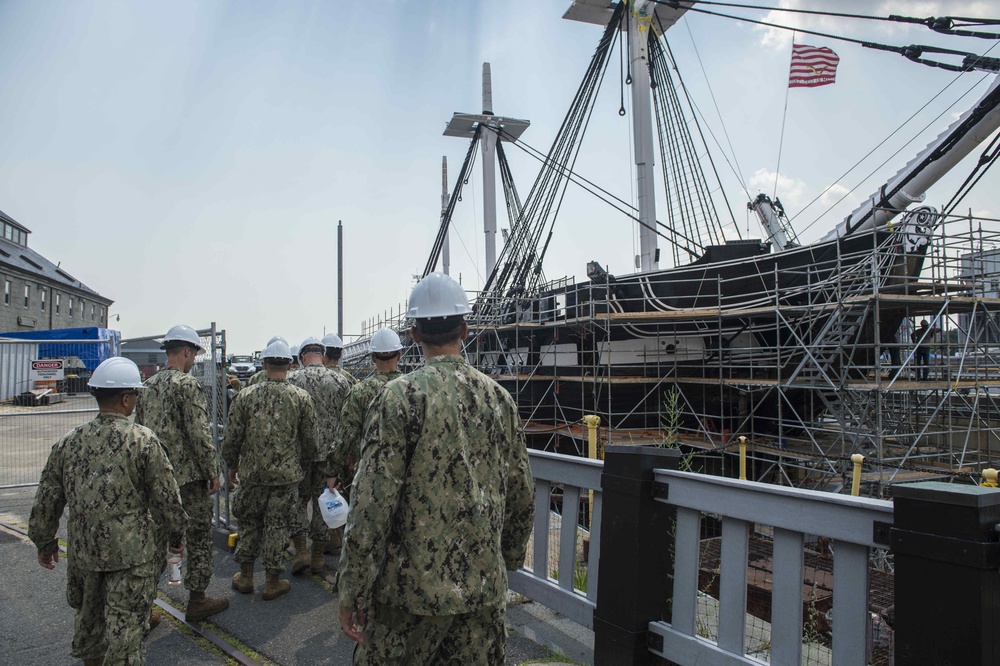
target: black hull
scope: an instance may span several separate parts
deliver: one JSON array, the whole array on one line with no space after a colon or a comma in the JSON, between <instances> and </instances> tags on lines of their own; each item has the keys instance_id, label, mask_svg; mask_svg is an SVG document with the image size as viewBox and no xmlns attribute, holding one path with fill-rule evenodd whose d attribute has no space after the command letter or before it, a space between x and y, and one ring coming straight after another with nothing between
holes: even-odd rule
<instances>
[{"instance_id":1,"label":"black hull","mask_svg":"<svg viewBox=\"0 0 1000 666\"><path fill-rule=\"evenodd\" d=\"M675 385L683 391L688 412L702 422L688 425L701 429L766 431L776 419L783 399L798 415L818 416L823 408L808 388L796 389L793 382L809 348L841 322L844 347L856 350L827 361L825 370L840 377L874 361L876 335L882 343L893 341L905 313L889 309L851 319L838 304L857 302L873 294L906 294L922 267L927 244L906 251L903 232L880 230L777 253L759 243L742 243L710 248L702 259L685 267L615 278L600 274L590 281L544 291L539 298L512 303L501 324L476 326L468 348L470 359L508 389L518 402L523 420L541 424L571 423L594 412L613 428L659 429L664 391ZM780 399L768 386L791 379Z\"/></svg>"}]
</instances>

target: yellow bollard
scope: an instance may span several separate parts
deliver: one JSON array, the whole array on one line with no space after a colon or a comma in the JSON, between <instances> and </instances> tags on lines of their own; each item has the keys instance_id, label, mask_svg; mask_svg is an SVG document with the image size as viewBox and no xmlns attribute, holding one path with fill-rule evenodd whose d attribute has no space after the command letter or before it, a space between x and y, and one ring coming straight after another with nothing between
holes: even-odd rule
<instances>
[{"instance_id":1,"label":"yellow bollard","mask_svg":"<svg viewBox=\"0 0 1000 666\"><path fill-rule=\"evenodd\" d=\"M851 459L853 464L852 485L851 496L859 496L860 492L860 486L862 466L865 458L860 454L852 454Z\"/></svg>"},{"instance_id":2,"label":"yellow bollard","mask_svg":"<svg viewBox=\"0 0 1000 666\"><path fill-rule=\"evenodd\" d=\"M588 426L588 457L591 459L597 459L598 429L602 420L596 415L585 415L582 420ZM589 490L588 517L588 530L591 526L592 512L594 500L594 490Z\"/></svg>"},{"instance_id":3,"label":"yellow bollard","mask_svg":"<svg viewBox=\"0 0 1000 666\"><path fill-rule=\"evenodd\" d=\"M230 533L228 536L228 546L231 551L234 550L238 539L238 533Z\"/></svg>"},{"instance_id":4,"label":"yellow bollard","mask_svg":"<svg viewBox=\"0 0 1000 666\"><path fill-rule=\"evenodd\" d=\"M984 487L990 487L995 488L1000 486L998 483L998 470L992 468L988 468L982 471L982 476L984 480L980 485Z\"/></svg>"},{"instance_id":5,"label":"yellow bollard","mask_svg":"<svg viewBox=\"0 0 1000 666\"><path fill-rule=\"evenodd\" d=\"M601 422L600 416L595 415L588 415L583 417L582 421L588 426L588 457L591 459L597 459L598 428Z\"/></svg>"},{"instance_id":6,"label":"yellow bollard","mask_svg":"<svg viewBox=\"0 0 1000 666\"><path fill-rule=\"evenodd\" d=\"M742 480L746 480L746 460L747 436L740 436L739 439L740 463L740 474L739 478Z\"/></svg>"}]
</instances>

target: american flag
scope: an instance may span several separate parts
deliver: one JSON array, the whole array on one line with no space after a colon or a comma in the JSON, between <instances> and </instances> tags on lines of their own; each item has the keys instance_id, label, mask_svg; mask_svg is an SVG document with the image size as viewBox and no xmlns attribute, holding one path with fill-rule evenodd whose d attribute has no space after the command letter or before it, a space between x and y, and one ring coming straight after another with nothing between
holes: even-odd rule
<instances>
[{"instance_id":1,"label":"american flag","mask_svg":"<svg viewBox=\"0 0 1000 666\"><path fill-rule=\"evenodd\" d=\"M789 87L816 87L835 83L836 70L840 57L833 51L826 47L816 47L803 44L793 44L789 81Z\"/></svg>"}]
</instances>

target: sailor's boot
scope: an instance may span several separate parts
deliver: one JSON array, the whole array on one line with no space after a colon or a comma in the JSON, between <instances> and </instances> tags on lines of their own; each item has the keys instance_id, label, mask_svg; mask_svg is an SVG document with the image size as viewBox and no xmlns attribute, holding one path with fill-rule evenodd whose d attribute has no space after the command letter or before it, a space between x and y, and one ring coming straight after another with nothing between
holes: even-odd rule
<instances>
[{"instance_id":1,"label":"sailor's boot","mask_svg":"<svg viewBox=\"0 0 1000 666\"><path fill-rule=\"evenodd\" d=\"M279 573L271 573L266 573L265 585L262 597L265 601L272 600L283 595L290 591L291 586L288 580L279 579Z\"/></svg>"},{"instance_id":2,"label":"sailor's boot","mask_svg":"<svg viewBox=\"0 0 1000 666\"><path fill-rule=\"evenodd\" d=\"M189 596L189 600L185 616L185 620L189 622L200 621L210 616L220 612L228 608L229 604L228 599L223 597L217 598L207 598L204 592L196 592L192 591Z\"/></svg>"},{"instance_id":3,"label":"sailor's boot","mask_svg":"<svg viewBox=\"0 0 1000 666\"><path fill-rule=\"evenodd\" d=\"M233 576L232 581L232 587L238 592L245 594L251 594L254 590L253 575L254 561L241 563L241 571Z\"/></svg>"},{"instance_id":4,"label":"sailor's boot","mask_svg":"<svg viewBox=\"0 0 1000 666\"><path fill-rule=\"evenodd\" d=\"M324 550L327 544L326 542L314 542L312 544L312 552L310 564L310 572L313 574L323 574L325 567L325 561Z\"/></svg>"},{"instance_id":5,"label":"sailor's boot","mask_svg":"<svg viewBox=\"0 0 1000 666\"><path fill-rule=\"evenodd\" d=\"M325 546L324 552L328 554L335 555L340 554L342 547L341 529L332 529L330 532L330 537Z\"/></svg>"},{"instance_id":6,"label":"sailor's boot","mask_svg":"<svg viewBox=\"0 0 1000 666\"><path fill-rule=\"evenodd\" d=\"M160 624L162 617L161 613L154 607L150 610L149 623L149 627L151 631L153 629Z\"/></svg>"},{"instance_id":7,"label":"sailor's boot","mask_svg":"<svg viewBox=\"0 0 1000 666\"><path fill-rule=\"evenodd\" d=\"M292 561L291 568L292 574L298 574L302 572L310 566L310 554L307 545L307 537L305 533L293 537L293 542L295 549L295 555Z\"/></svg>"},{"instance_id":8,"label":"sailor's boot","mask_svg":"<svg viewBox=\"0 0 1000 666\"><path fill-rule=\"evenodd\" d=\"M83 666L104 666L105 661L105 657L103 656L96 659L87 659L83 660Z\"/></svg>"}]
</instances>

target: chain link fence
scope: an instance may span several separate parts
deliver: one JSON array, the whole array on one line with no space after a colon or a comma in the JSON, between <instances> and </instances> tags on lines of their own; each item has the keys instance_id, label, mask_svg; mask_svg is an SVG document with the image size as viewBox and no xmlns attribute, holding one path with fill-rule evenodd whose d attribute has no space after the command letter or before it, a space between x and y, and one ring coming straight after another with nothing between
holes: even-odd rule
<instances>
[{"instance_id":1,"label":"chain link fence","mask_svg":"<svg viewBox=\"0 0 1000 666\"><path fill-rule=\"evenodd\" d=\"M90 395L86 383L91 373L101 361L118 354L118 337L102 340L27 340L5 339L0 342L0 383L4 389L0 397L0 489L36 486L52 445L71 429L93 418L97 411L96 403ZM64 377L48 381L35 379L32 375L31 365L34 360L62 360ZM46 389L48 393L32 392L37 389Z\"/></svg>"},{"instance_id":2,"label":"chain link fence","mask_svg":"<svg viewBox=\"0 0 1000 666\"><path fill-rule=\"evenodd\" d=\"M36 486L52 446L71 429L92 419L99 410L86 385L91 372L106 358L121 355L136 361L144 378L151 376L166 363L166 354L159 349L161 335L121 340L120 348L118 340L74 340L70 341L0 340L0 374L9 390L0 400L0 490ZM198 355L191 373L204 387L213 442L218 449L221 445L228 409L225 368L226 334L213 323L210 327L198 331L204 352ZM31 359L61 358L66 360L66 377L56 383L56 396L51 403L32 406L16 404L18 395L34 386L29 376ZM216 525L226 528L230 523L228 491L222 490L216 497Z\"/></svg>"}]
</instances>

